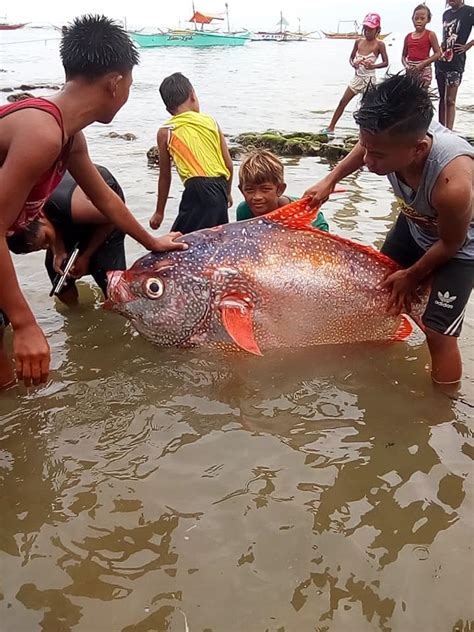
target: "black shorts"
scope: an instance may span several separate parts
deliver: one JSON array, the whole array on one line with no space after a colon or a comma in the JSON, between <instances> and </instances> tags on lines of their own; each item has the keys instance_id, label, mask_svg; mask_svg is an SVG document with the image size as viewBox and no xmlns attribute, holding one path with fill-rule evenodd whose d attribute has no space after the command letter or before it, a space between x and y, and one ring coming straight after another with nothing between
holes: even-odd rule
<instances>
[{"instance_id":1,"label":"black shorts","mask_svg":"<svg viewBox=\"0 0 474 632\"><path fill-rule=\"evenodd\" d=\"M124 246L124 234L117 229L114 229L106 240L93 255L90 262L89 273L94 279L103 292L106 297L107 283L106 272L113 270L126 270L126 264ZM56 276L53 266L53 255L51 251L47 249L45 260L45 265L50 279L53 282ZM66 290L75 284L75 280L71 279L65 283L61 292Z\"/></svg>"},{"instance_id":2,"label":"black shorts","mask_svg":"<svg viewBox=\"0 0 474 632\"><path fill-rule=\"evenodd\" d=\"M227 182L224 177L199 177L191 177L186 182L177 217L172 226L172 231L179 231L185 234L198 230L228 223L228 211Z\"/></svg>"},{"instance_id":3,"label":"black shorts","mask_svg":"<svg viewBox=\"0 0 474 632\"><path fill-rule=\"evenodd\" d=\"M474 284L474 260L452 258L433 272L431 283L431 290L427 306L423 315L422 320L425 326L441 334L458 337L461 331L466 307ZM401 214L389 232L380 251L393 259L404 268L410 267L424 255L426 251L417 244L411 235L405 215Z\"/></svg>"},{"instance_id":4,"label":"black shorts","mask_svg":"<svg viewBox=\"0 0 474 632\"><path fill-rule=\"evenodd\" d=\"M435 73L436 78L439 92L443 94L445 93L446 86L460 86L463 76L463 72L458 70L447 70L436 68Z\"/></svg>"}]
</instances>

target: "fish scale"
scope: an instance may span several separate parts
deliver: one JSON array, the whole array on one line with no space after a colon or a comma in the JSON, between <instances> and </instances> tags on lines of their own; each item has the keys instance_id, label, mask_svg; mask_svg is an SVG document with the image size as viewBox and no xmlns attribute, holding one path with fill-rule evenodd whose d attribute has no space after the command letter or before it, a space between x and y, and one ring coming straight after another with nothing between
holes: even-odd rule
<instances>
[{"instance_id":1,"label":"fish scale","mask_svg":"<svg viewBox=\"0 0 474 632\"><path fill-rule=\"evenodd\" d=\"M315 229L311 225L317 210L308 208L307 200L299 200L262 217L194 232L179 239L188 243L188 250L148 254L123 273L114 272L110 277L108 306L128 318L139 332L154 343L165 346L206 346L247 351L259 355L268 349L329 344L402 340L411 333L412 327L404 316L391 316L386 313L389 291L379 287L387 274L399 269L395 262L371 248ZM413 306L412 317L422 314L427 297L427 289ZM150 296L146 287L153 280L163 291L158 298Z\"/></svg>"}]
</instances>

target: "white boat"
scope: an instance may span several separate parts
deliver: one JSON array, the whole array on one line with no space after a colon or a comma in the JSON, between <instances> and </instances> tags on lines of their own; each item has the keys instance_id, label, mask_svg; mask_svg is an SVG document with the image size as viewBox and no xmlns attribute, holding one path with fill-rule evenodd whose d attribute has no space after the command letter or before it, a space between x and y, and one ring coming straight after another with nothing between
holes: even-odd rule
<instances>
[{"instance_id":1,"label":"white boat","mask_svg":"<svg viewBox=\"0 0 474 632\"><path fill-rule=\"evenodd\" d=\"M283 42L306 41L309 33L303 33L299 27L298 32L293 32L288 30L289 23L283 16L282 12L280 12L280 19L277 25L279 29L275 31L258 31L251 34L250 41L260 41Z\"/></svg>"}]
</instances>

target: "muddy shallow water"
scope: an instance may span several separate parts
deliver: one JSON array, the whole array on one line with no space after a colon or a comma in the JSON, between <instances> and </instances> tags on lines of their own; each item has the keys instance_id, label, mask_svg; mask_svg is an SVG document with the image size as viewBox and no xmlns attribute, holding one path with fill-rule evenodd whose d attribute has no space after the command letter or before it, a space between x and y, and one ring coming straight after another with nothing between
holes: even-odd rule
<instances>
[{"instance_id":1,"label":"muddy shallow water","mask_svg":"<svg viewBox=\"0 0 474 632\"><path fill-rule=\"evenodd\" d=\"M152 630L234 632L448 631L472 629L473 560L472 431L474 380L474 310L470 304L462 338L466 375L457 399L434 393L425 367L430 357L421 335L399 344L340 346L268 354L263 358L196 351L158 350L136 336L119 316L101 310L99 293L87 283L81 283L82 307L71 312L51 302L41 254L16 259L22 284L53 349L51 382L41 389L12 388L0 398L0 470L1 492L0 545L0 606L2 631L59 630L144 632ZM226 133L272 128L313 130L323 126L349 78L347 43L320 41L299 45L250 45L239 51L146 51L137 70L131 100L110 127L92 126L87 135L94 160L110 168L121 182L131 208L144 223L153 210L157 171L147 168L145 154L164 115L156 87L163 75L180 69L194 81L204 110L214 113ZM347 180L347 193L330 201L324 209L333 231L364 243L379 246L394 218L393 197L385 180L364 172ZM56 41L0 46L3 85L61 80ZM327 171L328 165L318 159L286 160L288 193L297 195ZM175 178L165 228L170 226L179 201L180 187ZM472 63L459 101L467 105L473 90ZM108 131L136 133L135 143L106 137ZM459 131L472 130L473 114L460 113ZM126 242L130 262L143 251L130 241ZM400 41L396 38L389 53L398 60ZM21 35L0 34L3 43ZM24 31L20 37L33 39L33 31ZM352 126L349 113L341 125ZM320 60L332 58L331 69Z\"/></svg>"}]
</instances>

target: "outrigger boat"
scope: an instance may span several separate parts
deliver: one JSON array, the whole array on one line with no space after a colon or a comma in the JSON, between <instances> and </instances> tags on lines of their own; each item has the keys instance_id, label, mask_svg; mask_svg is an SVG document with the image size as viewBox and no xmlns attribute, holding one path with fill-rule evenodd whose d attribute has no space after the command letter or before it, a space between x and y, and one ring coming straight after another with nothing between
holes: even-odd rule
<instances>
[{"instance_id":1,"label":"outrigger boat","mask_svg":"<svg viewBox=\"0 0 474 632\"><path fill-rule=\"evenodd\" d=\"M214 30L204 30L204 25L210 25L215 20L224 20L223 15L214 15L204 14L195 10L193 4L193 17L188 21L194 24L194 29L171 29L150 34L135 31L129 32L134 41L141 47L145 48L156 47L167 47L171 46L190 47L229 46L242 46L249 40L250 34L247 32L234 33L229 31L228 6L226 2L226 12L228 29L227 33ZM197 25L201 25L199 30Z\"/></svg>"},{"instance_id":2,"label":"outrigger boat","mask_svg":"<svg viewBox=\"0 0 474 632\"><path fill-rule=\"evenodd\" d=\"M275 31L259 31L252 33L251 38L252 41L260 41L283 42L306 41L308 36L312 34L301 32L300 26L298 32L292 32L287 29L289 23L283 16L282 12L280 12L280 19L277 25L279 26L279 30Z\"/></svg>"},{"instance_id":3,"label":"outrigger boat","mask_svg":"<svg viewBox=\"0 0 474 632\"><path fill-rule=\"evenodd\" d=\"M0 30L16 30L24 27L27 23L13 23L0 22Z\"/></svg>"},{"instance_id":4,"label":"outrigger boat","mask_svg":"<svg viewBox=\"0 0 474 632\"><path fill-rule=\"evenodd\" d=\"M322 32L326 38L331 39L356 40L362 36L362 28L357 21L351 20L340 20L338 23L338 28L337 32ZM345 23L349 23L354 26L354 30L346 32L340 32L340 26ZM383 40L391 33L386 33L384 34L379 34L377 38Z\"/></svg>"}]
</instances>

